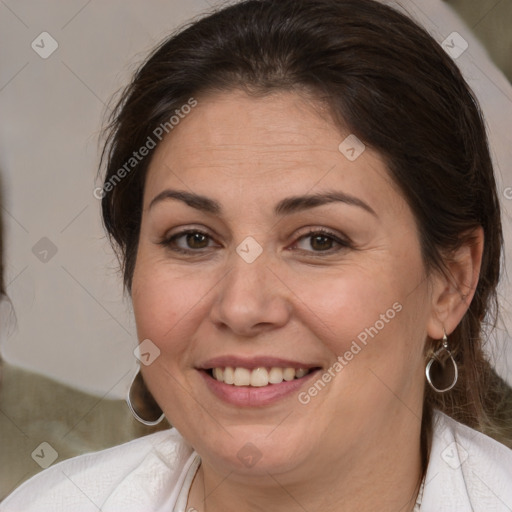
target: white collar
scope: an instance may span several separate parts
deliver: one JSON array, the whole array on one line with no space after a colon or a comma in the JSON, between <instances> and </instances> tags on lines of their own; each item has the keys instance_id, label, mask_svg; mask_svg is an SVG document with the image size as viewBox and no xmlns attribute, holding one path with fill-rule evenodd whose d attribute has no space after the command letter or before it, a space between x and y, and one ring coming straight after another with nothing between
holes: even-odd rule
<instances>
[{"instance_id":1,"label":"white collar","mask_svg":"<svg viewBox=\"0 0 512 512\"><path fill-rule=\"evenodd\" d=\"M512 508L512 450L491 438L456 421L439 411L435 411L434 418L432 446L426 476L421 512L470 512L475 511L510 512Z\"/></svg>"}]
</instances>

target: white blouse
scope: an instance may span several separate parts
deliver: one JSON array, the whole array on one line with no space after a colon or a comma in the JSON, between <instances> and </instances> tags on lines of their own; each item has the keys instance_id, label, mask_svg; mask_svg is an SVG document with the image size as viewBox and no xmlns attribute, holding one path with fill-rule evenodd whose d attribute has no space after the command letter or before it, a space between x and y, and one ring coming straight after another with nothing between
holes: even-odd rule
<instances>
[{"instance_id":1,"label":"white blouse","mask_svg":"<svg viewBox=\"0 0 512 512\"><path fill-rule=\"evenodd\" d=\"M191 484L200 463L200 457L176 430L172 429L155 433L103 451L79 456L54 465L25 482L0 504L0 512L154 512L187 512L187 500ZM434 432L430 459L424 482L415 510L423 512L512 512L512 450L487 436L457 422L437 410L434 415Z\"/></svg>"}]
</instances>

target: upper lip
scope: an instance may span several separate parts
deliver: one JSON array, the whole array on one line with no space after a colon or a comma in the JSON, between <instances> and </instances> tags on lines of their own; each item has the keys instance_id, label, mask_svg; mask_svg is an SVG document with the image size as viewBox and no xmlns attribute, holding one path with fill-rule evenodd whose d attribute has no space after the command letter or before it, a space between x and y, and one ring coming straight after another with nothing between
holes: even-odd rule
<instances>
[{"instance_id":1,"label":"upper lip","mask_svg":"<svg viewBox=\"0 0 512 512\"><path fill-rule=\"evenodd\" d=\"M251 369L266 367L267 368L275 367L303 369L318 368L321 365L300 362L279 358L267 356L262 356L246 358L228 355L226 356L221 356L210 359L197 366L198 369L210 370L210 369L214 368L237 367Z\"/></svg>"}]
</instances>

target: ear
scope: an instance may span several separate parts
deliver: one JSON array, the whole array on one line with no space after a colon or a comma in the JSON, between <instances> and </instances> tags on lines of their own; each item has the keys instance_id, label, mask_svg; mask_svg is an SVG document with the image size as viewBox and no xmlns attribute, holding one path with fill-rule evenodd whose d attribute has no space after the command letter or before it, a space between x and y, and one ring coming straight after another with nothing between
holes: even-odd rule
<instances>
[{"instance_id":1,"label":"ear","mask_svg":"<svg viewBox=\"0 0 512 512\"><path fill-rule=\"evenodd\" d=\"M467 233L467 241L457 250L445 256L446 274L437 273L433 279L431 302L431 315L427 327L427 333L433 339L442 339L445 330L447 334L453 332L467 311L472 300L478 283L481 265L484 243L484 235L482 226Z\"/></svg>"}]
</instances>

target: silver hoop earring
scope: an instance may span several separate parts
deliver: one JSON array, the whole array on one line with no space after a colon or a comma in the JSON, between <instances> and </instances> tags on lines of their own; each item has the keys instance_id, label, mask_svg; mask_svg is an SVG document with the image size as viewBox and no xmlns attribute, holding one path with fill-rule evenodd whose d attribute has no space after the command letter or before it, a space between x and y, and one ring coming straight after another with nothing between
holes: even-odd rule
<instances>
[{"instance_id":1,"label":"silver hoop earring","mask_svg":"<svg viewBox=\"0 0 512 512\"><path fill-rule=\"evenodd\" d=\"M444 393L452 389L456 385L458 378L458 368L455 360L450 352L446 333L445 331L442 342L442 346L433 354L426 367L425 372L427 380L433 390L439 393ZM447 382L447 377L446 373L448 360L451 362L453 376L451 380ZM442 387L438 387L432 382L435 380L439 380Z\"/></svg>"},{"instance_id":2,"label":"silver hoop earring","mask_svg":"<svg viewBox=\"0 0 512 512\"><path fill-rule=\"evenodd\" d=\"M158 424L166 417L145 385L140 370L140 365L132 380L125 399L129 408L136 420L145 425L150 426L154 426ZM144 407L149 410L145 412L152 418L148 419L143 418L136 410L133 404L133 399L136 395L134 384L137 384L138 389L143 391L143 395L142 400L139 396L139 401L142 401Z\"/></svg>"}]
</instances>

